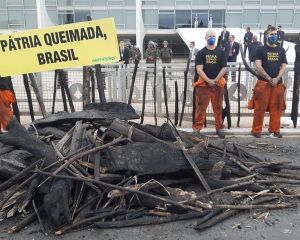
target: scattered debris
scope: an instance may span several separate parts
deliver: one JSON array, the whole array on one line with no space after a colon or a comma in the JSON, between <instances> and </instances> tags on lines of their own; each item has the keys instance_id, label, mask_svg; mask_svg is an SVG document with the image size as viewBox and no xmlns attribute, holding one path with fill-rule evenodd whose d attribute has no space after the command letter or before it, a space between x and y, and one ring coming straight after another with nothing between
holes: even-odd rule
<instances>
[{"instance_id":1,"label":"scattered debris","mask_svg":"<svg viewBox=\"0 0 300 240\"><path fill-rule=\"evenodd\" d=\"M266 160L245 150L250 147L227 142L218 145L199 133L190 133L176 130L173 125L166 123L161 126L143 125L128 121L137 118L135 111L129 106L116 103L105 103L89 106L82 112L52 115L42 120L38 120L27 130L14 119L9 124L9 132L0 135L0 218L3 219L18 215L20 220L10 229L11 233L19 231L37 219L45 235L55 230L55 234L60 235L76 229L89 228L115 228L159 224L190 219L197 219L195 229L202 230L212 226L242 211L253 209L264 209L254 217L259 220L268 218L270 209L291 208L295 206L293 199L300 197L299 191L292 186L300 185L299 176L300 166L293 164L289 161ZM266 145L249 145L266 149ZM237 224L232 227L242 229L241 224Z\"/></svg>"}]
</instances>

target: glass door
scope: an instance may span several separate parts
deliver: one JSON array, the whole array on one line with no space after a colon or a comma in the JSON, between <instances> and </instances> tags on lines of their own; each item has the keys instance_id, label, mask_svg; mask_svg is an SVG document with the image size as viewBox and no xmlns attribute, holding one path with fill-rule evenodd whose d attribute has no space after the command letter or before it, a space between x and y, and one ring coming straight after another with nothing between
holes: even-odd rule
<instances>
[{"instance_id":1,"label":"glass door","mask_svg":"<svg viewBox=\"0 0 300 240\"><path fill-rule=\"evenodd\" d=\"M193 28L207 28L208 26L208 13L207 11L205 12L193 12L191 16L192 29Z\"/></svg>"}]
</instances>

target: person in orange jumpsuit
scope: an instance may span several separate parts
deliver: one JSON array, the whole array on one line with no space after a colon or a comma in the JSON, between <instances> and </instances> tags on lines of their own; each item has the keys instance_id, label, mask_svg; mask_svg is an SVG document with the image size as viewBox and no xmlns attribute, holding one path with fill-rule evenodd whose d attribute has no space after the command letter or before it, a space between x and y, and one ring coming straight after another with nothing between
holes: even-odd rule
<instances>
[{"instance_id":1,"label":"person in orange jumpsuit","mask_svg":"<svg viewBox=\"0 0 300 240\"><path fill-rule=\"evenodd\" d=\"M13 104L16 100L14 95L12 91L10 90L9 85L8 78L6 78L0 77L0 133L3 128L5 131L9 122L13 116L13 113L11 108L11 104Z\"/></svg>"},{"instance_id":2,"label":"person in orange jumpsuit","mask_svg":"<svg viewBox=\"0 0 300 240\"><path fill-rule=\"evenodd\" d=\"M221 48L216 46L216 33L212 30L207 30L205 38L208 44L197 53L195 64L196 71L195 74L195 81L192 86L195 87L195 108L194 115L193 130L199 132L203 127L205 120L206 110L208 106L211 100L215 119L215 126L217 135L221 138L225 138L223 121L222 120L222 108L224 89L226 82L223 76L226 72L226 67L227 65L225 53L223 52Z\"/></svg>"},{"instance_id":3,"label":"person in orange jumpsuit","mask_svg":"<svg viewBox=\"0 0 300 240\"><path fill-rule=\"evenodd\" d=\"M257 50L255 60L256 69L259 75L259 77L255 86L253 93L252 101L250 101L249 108L254 109L254 116L252 128L252 135L257 138L261 138L265 112L269 111L270 115L269 128L270 137L281 138L280 127L281 113L285 108L285 102L284 98L285 88L283 84L282 77L286 69L287 61L285 51L281 46L277 46L277 29L274 27L269 27L266 31L266 44Z\"/></svg>"}]
</instances>

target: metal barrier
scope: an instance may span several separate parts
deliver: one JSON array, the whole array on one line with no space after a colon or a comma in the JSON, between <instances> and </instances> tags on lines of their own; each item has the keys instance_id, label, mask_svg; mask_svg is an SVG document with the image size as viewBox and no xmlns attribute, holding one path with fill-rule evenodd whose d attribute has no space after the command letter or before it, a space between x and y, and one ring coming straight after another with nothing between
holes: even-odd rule
<instances>
[{"instance_id":1,"label":"metal barrier","mask_svg":"<svg viewBox=\"0 0 300 240\"><path fill-rule=\"evenodd\" d=\"M157 82L156 86L157 106L157 116L164 116L165 112L163 88L162 68L166 67L166 75L167 89L168 105L170 116L174 115L175 109L175 80L178 84L179 100L179 114L181 111L181 106L183 98L184 80L184 72L186 69L186 64L180 64L157 64ZM102 71L105 75L105 92L107 101L115 101L128 102L128 99L134 65L126 65L116 64L114 65L102 65ZM145 72L148 71L148 82L146 90L146 96L145 115L153 116L154 108L153 94L154 86L154 64L140 64L137 72L134 91L132 101L132 106L140 113L142 109L143 89ZM256 79L241 65L240 111L241 117L246 116L251 116L253 111L247 109L247 104L251 96ZM74 103L76 111L82 110L82 82L83 76L82 69L67 69L68 73L68 83ZM44 100L47 113L51 113L54 87L54 71L40 73L37 79ZM238 80L238 69L239 63L229 63L228 70L228 88L232 115L236 116L238 112L237 82ZM17 76L13 78L13 82L21 114L25 115L29 113L26 94L23 85L22 76ZM284 82L286 86L286 94L287 108L283 115L288 116L290 115L292 103L292 94L294 74L293 67L288 65L284 78ZM192 118L192 100L193 90L191 86L194 74L194 67L191 64L188 75L188 88L184 119L188 120ZM59 88L56 99L56 106L55 111L63 111L63 105ZM35 96L32 96L34 109L36 115L41 114ZM210 105L207 112L208 117L212 116L212 109ZM236 72L236 82L233 81L233 72ZM96 102L99 102L99 97L96 90Z\"/></svg>"}]
</instances>

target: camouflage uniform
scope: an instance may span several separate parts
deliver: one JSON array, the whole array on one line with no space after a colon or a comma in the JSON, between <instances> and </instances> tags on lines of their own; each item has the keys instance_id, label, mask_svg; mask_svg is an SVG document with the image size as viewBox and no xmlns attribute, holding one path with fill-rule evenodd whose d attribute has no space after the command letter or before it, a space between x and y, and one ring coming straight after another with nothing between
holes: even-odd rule
<instances>
[{"instance_id":1,"label":"camouflage uniform","mask_svg":"<svg viewBox=\"0 0 300 240\"><path fill-rule=\"evenodd\" d=\"M162 61L162 63L171 63L172 51L169 47L162 47L160 51L160 57Z\"/></svg>"},{"instance_id":2,"label":"camouflage uniform","mask_svg":"<svg viewBox=\"0 0 300 240\"><path fill-rule=\"evenodd\" d=\"M134 46L134 47L131 48L130 51L131 49L130 54L130 59L132 63L138 63L141 59L141 53L139 49L140 48L138 48Z\"/></svg>"},{"instance_id":3,"label":"camouflage uniform","mask_svg":"<svg viewBox=\"0 0 300 240\"><path fill-rule=\"evenodd\" d=\"M155 62L159 57L160 56L159 49L156 48L154 43L153 42L148 44L148 49L147 47L145 55L146 59L146 63L155 63Z\"/></svg>"}]
</instances>

